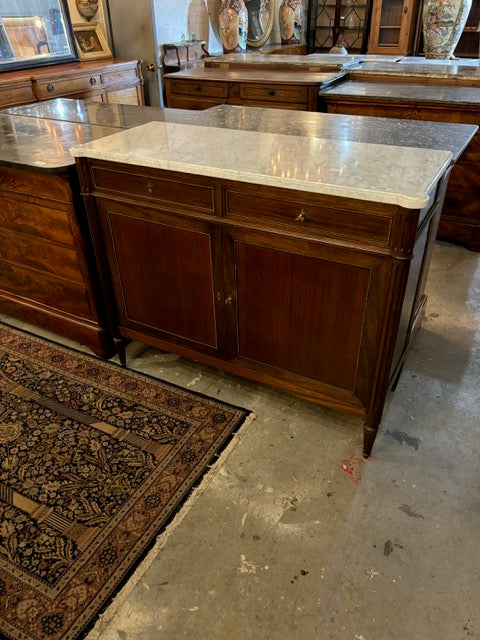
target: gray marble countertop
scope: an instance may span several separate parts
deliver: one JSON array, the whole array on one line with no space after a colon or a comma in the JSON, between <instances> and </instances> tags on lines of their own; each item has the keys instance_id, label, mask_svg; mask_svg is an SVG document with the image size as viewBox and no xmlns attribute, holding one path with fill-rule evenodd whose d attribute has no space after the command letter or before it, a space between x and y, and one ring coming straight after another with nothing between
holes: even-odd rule
<instances>
[{"instance_id":1,"label":"gray marble countertop","mask_svg":"<svg viewBox=\"0 0 480 640\"><path fill-rule=\"evenodd\" d=\"M344 141L450 151L454 160L459 156L475 133L477 127L463 124L448 124L356 116L223 105L200 111L108 104L60 98L49 101L8 109L0 113L0 164L32 168L41 171L56 171L67 168L75 162L69 152L71 146L110 135L120 129L135 127L153 121L186 124L235 130Z\"/></svg>"},{"instance_id":2,"label":"gray marble countertop","mask_svg":"<svg viewBox=\"0 0 480 640\"><path fill-rule=\"evenodd\" d=\"M324 96L360 97L365 98L377 98L417 102L448 103L480 108L480 87L475 87L405 83L347 81L332 87L320 90L319 95Z\"/></svg>"},{"instance_id":3,"label":"gray marble countertop","mask_svg":"<svg viewBox=\"0 0 480 640\"><path fill-rule=\"evenodd\" d=\"M65 98L57 98L32 104L8 108L0 112L6 114L35 118L58 120L84 124L98 125L121 129L133 127L153 121L196 122L202 113L183 109L164 108L149 106L126 105Z\"/></svg>"},{"instance_id":4,"label":"gray marble countertop","mask_svg":"<svg viewBox=\"0 0 480 640\"><path fill-rule=\"evenodd\" d=\"M359 142L347 140L236 129L196 125L159 122L153 122L116 133L104 139L72 147L72 155L122 163L250 183L391 204L411 208L421 208L428 204L431 191L452 161L452 155L449 151Z\"/></svg>"},{"instance_id":5,"label":"gray marble countertop","mask_svg":"<svg viewBox=\"0 0 480 640\"><path fill-rule=\"evenodd\" d=\"M445 150L450 151L455 162L469 143L478 128L474 125L411 120L311 112L291 111L253 107L221 105L196 113L196 122L206 126L254 131L261 131L288 135L369 143ZM194 123L194 114L189 122Z\"/></svg>"},{"instance_id":6,"label":"gray marble countertop","mask_svg":"<svg viewBox=\"0 0 480 640\"><path fill-rule=\"evenodd\" d=\"M105 137L119 130L108 126L82 124L53 120L17 116L0 113L0 165L44 171L58 172L66 170L73 164L69 149L74 145L84 143Z\"/></svg>"},{"instance_id":7,"label":"gray marble countertop","mask_svg":"<svg viewBox=\"0 0 480 640\"><path fill-rule=\"evenodd\" d=\"M233 67L247 65L252 68L261 67L267 67L273 69L280 67L283 69L287 66L293 69L303 69L308 68L319 71L326 70L333 71L340 70L359 63L362 59L362 55L341 55L316 53L307 55L291 55L255 53L232 53L204 59L205 67Z\"/></svg>"},{"instance_id":8,"label":"gray marble countertop","mask_svg":"<svg viewBox=\"0 0 480 640\"><path fill-rule=\"evenodd\" d=\"M394 77L402 77L409 76L419 78L457 79L465 81L476 82L480 83L480 66L465 64L451 64L450 61L441 61L445 63L432 63L432 61L421 61L411 62L404 58L402 61L394 62L369 62L367 58L357 66L349 70L350 74L356 78L371 75L384 75Z\"/></svg>"}]
</instances>

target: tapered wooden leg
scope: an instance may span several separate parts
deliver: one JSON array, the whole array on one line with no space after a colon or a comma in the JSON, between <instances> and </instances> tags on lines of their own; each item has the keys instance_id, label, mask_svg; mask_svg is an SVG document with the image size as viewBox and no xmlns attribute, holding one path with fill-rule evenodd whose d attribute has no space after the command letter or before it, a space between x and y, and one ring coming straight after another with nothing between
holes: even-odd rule
<instances>
[{"instance_id":1,"label":"tapered wooden leg","mask_svg":"<svg viewBox=\"0 0 480 640\"><path fill-rule=\"evenodd\" d=\"M367 458L370 456L376 436L378 431L378 427L373 428L365 425L364 428L363 458Z\"/></svg>"},{"instance_id":2,"label":"tapered wooden leg","mask_svg":"<svg viewBox=\"0 0 480 640\"><path fill-rule=\"evenodd\" d=\"M120 364L121 366L125 368L126 366L126 358L125 343L123 339L122 338L114 337L114 342L117 354L119 358Z\"/></svg>"}]
</instances>

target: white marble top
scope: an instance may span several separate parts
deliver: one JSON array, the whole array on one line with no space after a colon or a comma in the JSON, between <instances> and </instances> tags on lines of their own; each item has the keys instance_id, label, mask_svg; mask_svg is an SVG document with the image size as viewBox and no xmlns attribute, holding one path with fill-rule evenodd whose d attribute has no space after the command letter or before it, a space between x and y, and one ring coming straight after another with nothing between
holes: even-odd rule
<instances>
[{"instance_id":1,"label":"white marble top","mask_svg":"<svg viewBox=\"0 0 480 640\"><path fill-rule=\"evenodd\" d=\"M162 122L152 122L70 149L73 157L86 157L245 182L386 203L412 208L421 208L428 203L430 192L451 161L453 155L448 151L396 146L320 138Z\"/></svg>"}]
</instances>

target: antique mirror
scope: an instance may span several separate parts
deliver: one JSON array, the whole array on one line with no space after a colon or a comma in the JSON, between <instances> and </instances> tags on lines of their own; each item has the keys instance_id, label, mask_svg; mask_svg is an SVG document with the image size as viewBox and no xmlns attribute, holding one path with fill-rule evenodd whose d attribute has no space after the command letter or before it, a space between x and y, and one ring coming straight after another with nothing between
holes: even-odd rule
<instances>
[{"instance_id":1,"label":"antique mirror","mask_svg":"<svg viewBox=\"0 0 480 640\"><path fill-rule=\"evenodd\" d=\"M261 47L266 43L273 29L275 0L245 0L245 4L248 12L248 22L247 47Z\"/></svg>"},{"instance_id":2,"label":"antique mirror","mask_svg":"<svg viewBox=\"0 0 480 640\"><path fill-rule=\"evenodd\" d=\"M77 60L77 54L74 43L71 25L65 0L0 0L0 72L5 70L26 68Z\"/></svg>"}]
</instances>

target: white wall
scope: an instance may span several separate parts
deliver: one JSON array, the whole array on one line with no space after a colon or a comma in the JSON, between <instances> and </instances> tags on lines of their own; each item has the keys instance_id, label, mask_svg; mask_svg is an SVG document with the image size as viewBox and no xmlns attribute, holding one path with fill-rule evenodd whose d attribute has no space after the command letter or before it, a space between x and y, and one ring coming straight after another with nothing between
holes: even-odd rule
<instances>
[{"instance_id":1,"label":"white wall","mask_svg":"<svg viewBox=\"0 0 480 640\"><path fill-rule=\"evenodd\" d=\"M217 53L223 51L218 36L217 17L220 4L220 0L177 0L173 2L166 0L152 0L155 16L156 33L158 43L175 42L180 41L182 37L189 38L194 32L196 39L205 40L207 44L207 48L210 53Z\"/></svg>"},{"instance_id":2,"label":"white wall","mask_svg":"<svg viewBox=\"0 0 480 640\"><path fill-rule=\"evenodd\" d=\"M210 54L221 53L222 49L218 31L218 16L221 0L152 0L155 15L157 43L174 42L181 40L183 34L188 39L193 32L197 39L205 40ZM280 35L278 21L278 10L281 0L273 0L276 2L274 27L270 41L276 43L280 43Z\"/></svg>"}]
</instances>

